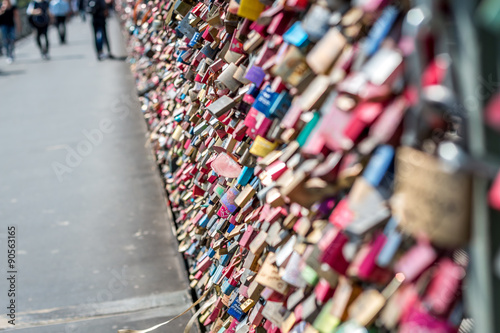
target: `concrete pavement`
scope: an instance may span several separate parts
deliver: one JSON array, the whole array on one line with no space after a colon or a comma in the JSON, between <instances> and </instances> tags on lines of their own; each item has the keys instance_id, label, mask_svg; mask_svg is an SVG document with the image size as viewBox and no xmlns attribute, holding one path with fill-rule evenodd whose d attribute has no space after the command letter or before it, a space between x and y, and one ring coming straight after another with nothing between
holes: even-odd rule
<instances>
[{"instance_id":1,"label":"concrete pavement","mask_svg":"<svg viewBox=\"0 0 500 333\"><path fill-rule=\"evenodd\" d=\"M127 64L118 60L96 61L90 23L75 18L68 24L67 45L59 45L54 28L50 33L50 61L42 60L32 35L17 45L15 64L7 65L4 57L0 59L0 309L5 309L8 303L6 278L7 262L6 246L7 226L17 225L17 242L16 329L22 333L116 332L119 328L145 328L163 321L187 308L191 302L183 263L176 250L176 241L172 234L160 178L152 156L145 146L146 129L135 94L133 80ZM125 56L125 51L117 21L114 17L107 26L113 52L117 56ZM180 332L189 318L185 316L159 332ZM4 314L0 320L0 329L11 329Z\"/></svg>"}]
</instances>

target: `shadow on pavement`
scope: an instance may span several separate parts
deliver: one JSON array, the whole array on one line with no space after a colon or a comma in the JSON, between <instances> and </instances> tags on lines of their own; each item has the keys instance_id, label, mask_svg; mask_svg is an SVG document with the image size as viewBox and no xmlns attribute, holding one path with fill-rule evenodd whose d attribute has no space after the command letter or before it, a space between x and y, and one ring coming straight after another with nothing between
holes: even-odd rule
<instances>
[{"instance_id":1,"label":"shadow on pavement","mask_svg":"<svg viewBox=\"0 0 500 333\"><path fill-rule=\"evenodd\" d=\"M88 45L93 47L93 45L91 42L90 44L88 40L73 40L69 39L66 44L57 44L63 47L68 46L84 45Z\"/></svg>"},{"instance_id":2,"label":"shadow on pavement","mask_svg":"<svg viewBox=\"0 0 500 333\"><path fill-rule=\"evenodd\" d=\"M115 56L112 58L107 58L110 60L121 61L125 61L127 58L127 56Z\"/></svg>"},{"instance_id":3,"label":"shadow on pavement","mask_svg":"<svg viewBox=\"0 0 500 333\"><path fill-rule=\"evenodd\" d=\"M40 57L41 58L20 59L16 60L16 63L21 64L37 64L42 62L53 61L65 61L79 59L83 59L86 57L83 55L71 55L59 56L55 55L57 56L50 56L50 60L45 60Z\"/></svg>"},{"instance_id":4,"label":"shadow on pavement","mask_svg":"<svg viewBox=\"0 0 500 333\"><path fill-rule=\"evenodd\" d=\"M22 70L17 70L5 71L1 69L0 70L0 77L8 76L19 75L25 74L26 71Z\"/></svg>"},{"instance_id":5,"label":"shadow on pavement","mask_svg":"<svg viewBox=\"0 0 500 333\"><path fill-rule=\"evenodd\" d=\"M79 59L83 59L86 57L83 55L67 55L63 56L51 56L51 60L70 60Z\"/></svg>"}]
</instances>

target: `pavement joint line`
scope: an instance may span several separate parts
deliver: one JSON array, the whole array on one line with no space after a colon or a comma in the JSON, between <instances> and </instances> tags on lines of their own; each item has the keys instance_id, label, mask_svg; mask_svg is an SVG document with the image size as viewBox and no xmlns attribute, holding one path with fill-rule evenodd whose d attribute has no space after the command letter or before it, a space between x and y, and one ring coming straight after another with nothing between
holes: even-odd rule
<instances>
[{"instance_id":1,"label":"pavement joint line","mask_svg":"<svg viewBox=\"0 0 500 333\"><path fill-rule=\"evenodd\" d=\"M152 295L98 303L84 304L59 308L45 309L19 313L16 316L16 324L15 329L63 324L71 322L89 320L107 317L134 313L146 310L165 308L164 316L174 316L191 305L192 301L188 289L178 291L156 294ZM0 320L0 330L6 330L13 327L6 321L8 320Z\"/></svg>"}]
</instances>

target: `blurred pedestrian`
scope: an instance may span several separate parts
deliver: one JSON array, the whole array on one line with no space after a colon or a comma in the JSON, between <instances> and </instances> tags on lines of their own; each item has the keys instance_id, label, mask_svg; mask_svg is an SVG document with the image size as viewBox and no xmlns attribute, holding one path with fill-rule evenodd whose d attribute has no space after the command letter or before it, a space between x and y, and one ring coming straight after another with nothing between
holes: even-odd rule
<instances>
[{"instance_id":1,"label":"blurred pedestrian","mask_svg":"<svg viewBox=\"0 0 500 333\"><path fill-rule=\"evenodd\" d=\"M7 61L10 65L14 60L14 49L16 34L16 29L18 33L20 33L21 25L19 14L17 7L11 0L1 0L0 13L0 29L2 33L2 37L4 45L6 51Z\"/></svg>"},{"instance_id":2,"label":"blurred pedestrian","mask_svg":"<svg viewBox=\"0 0 500 333\"><path fill-rule=\"evenodd\" d=\"M78 0L77 2L78 6L78 10L80 14L80 16L82 20L82 22L85 22L86 20L86 15L87 1L85 0Z\"/></svg>"},{"instance_id":3,"label":"blurred pedestrian","mask_svg":"<svg viewBox=\"0 0 500 333\"><path fill-rule=\"evenodd\" d=\"M61 45L66 43L66 19L70 12L70 3L66 0L51 0L49 8L50 13L55 19L55 24L59 35Z\"/></svg>"},{"instance_id":4,"label":"blurred pedestrian","mask_svg":"<svg viewBox=\"0 0 500 333\"><path fill-rule=\"evenodd\" d=\"M29 4L27 10L28 19L30 23L36 30L36 38L37 44L39 48L43 58L47 60L49 59L49 43L48 34L47 34L50 21L49 6L49 2L46 0L32 0ZM45 40L46 43L42 44L42 36Z\"/></svg>"},{"instance_id":5,"label":"blurred pedestrian","mask_svg":"<svg viewBox=\"0 0 500 333\"><path fill-rule=\"evenodd\" d=\"M69 17L71 17L79 11L78 6L78 0L68 0L70 4L70 13Z\"/></svg>"},{"instance_id":6,"label":"blurred pedestrian","mask_svg":"<svg viewBox=\"0 0 500 333\"><path fill-rule=\"evenodd\" d=\"M95 46L97 54L97 58L100 62L100 60L104 59L103 46L105 44L107 49L109 58L114 58L111 52L110 47L109 41L106 30L106 20L109 14L107 3L103 0L89 0L87 10L92 16L92 23L94 32Z\"/></svg>"}]
</instances>

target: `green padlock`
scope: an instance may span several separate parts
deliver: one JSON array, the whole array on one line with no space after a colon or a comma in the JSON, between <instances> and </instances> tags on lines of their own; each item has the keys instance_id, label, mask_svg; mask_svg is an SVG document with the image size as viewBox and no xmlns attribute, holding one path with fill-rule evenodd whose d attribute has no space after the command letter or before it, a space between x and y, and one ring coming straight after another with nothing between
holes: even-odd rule
<instances>
[{"instance_id":1,"label":"green padlock","mask_svg":"<svg viewBox=\"0 0 500 333\"><path fill-rule=\"evenodd\" d=\"M297 139L297 143L298 142L300 147L303 147L313 130L316 126L319 121L320 117L320 115L318 112L314 112L312 119L308 122L300 133Z\"/></svg>"},{"instance_id":2,"label":"green padlock","mask_svg":"<svg viewBox=\"0 0 500 333\"><path fill-rule=\"evenodd\" d=\"M301 270L301 275L305 282L310 285L313 286L314 286L318 283L319 279L319 276L315 270L309 266L306 265L302 271Z\"/></svg>"},{"instance_id":3,"label":"green padlock","mask_svg":"<svg viewBox=\"0 0 500 333\"><path fill-rule=\"evenodd\" d=\"M330 313L333 305L333 301L329 300L323 307L321 311L314 321L313 327L321 333L333 333L340 323L340 319L334 316Z\"/></svg>"}]
</instances>

